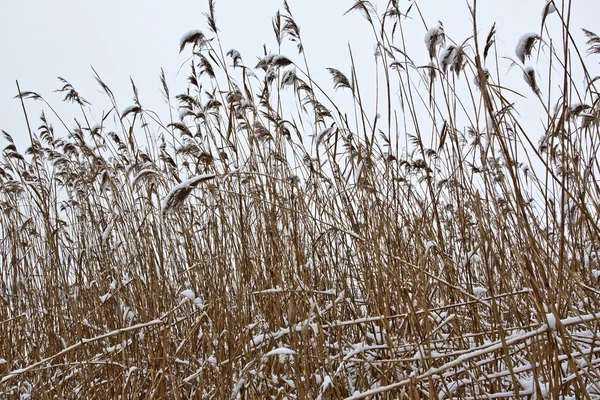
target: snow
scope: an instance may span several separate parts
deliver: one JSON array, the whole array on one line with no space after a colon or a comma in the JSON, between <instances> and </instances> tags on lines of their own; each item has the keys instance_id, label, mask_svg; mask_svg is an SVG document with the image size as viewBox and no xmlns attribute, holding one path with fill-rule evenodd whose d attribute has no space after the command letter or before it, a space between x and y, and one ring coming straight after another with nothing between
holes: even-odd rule
<instances>
[{"instance_id":1,"label":"snow","mask_svg":"<svg viewBox=\"0 0 600 400\"><path fill-rule=\"evenodd\" d=\"M295 81L297 77L296 70L295 66L284 71L283 75L282 73L281 84L282 86L291 85L295 82Z\"/></svg>"},{"instance_id":2,"label":"snow","mask_svg":"<svg viewBox=\"0 0 600 400\"><path fill-rule=\"evenodd\" d=\"M121 115L121 119L125 118L127 115L133 112L137 112L140 111L140 106L135 104L127 107L122 111Z\"/></svg>"},{"instance_id":3,"label":"snow","mask_svg":"<svg viewBox=\"0 0 600 400\"><path fill-rule=\"evenodd\" d=\"M462 354L450 361L438 367L431 368L426 372L417 376L418 380L422 380L430 377L434 377L445 371L459 366L468 362L473 359L493 352L501 349L506 345L511 345L525 341L528 339L547 332L549 326L543 325L542 327L530 332L518 332L506 338L504 343L500 340L491 343L487 343L466 353ZM406 385L413 381L414 377L401 381L353 395L346 399L360 399L386 392ZM454 376L458 371L450 371Z\"/></svg>"},{"instance_id":4,"label":"snow","mask_svg":"<svg viewBox=\"0 0 600 400\"><path fill-rule=\"evenodd\" d=\"M98 123L93 125L90 128L90 132L93 136L93 134L98 134L100 130L101 132L102 126L102 125Z\"/></svg>"},{"instance_id":5,"label":"snow","mask_svg":"<svg viewBox=\"0 0 600 400\"><path fill-rule=\"evenodd\" d=\"M185 298L186 298L191 301L194 301L196 297L194 292L192 290L186 289L188 290L183 290L179 295Z\"/></svg>"},{"instance_id":6,"label":"snow","mask_svg":"<svg viewBox=\"0 0 600 400\"><path fill-rule=\"evenodd\" d=\"M258 334L260 335L256 335L250 342L251 347L255 348L259 346L264 340L265 338L265 334Z\"/></svg>"},{"instance_id":7,"label":"snow","mask_svg":"<svg viewBox=\"0 0 600 400\"><path fill-rule=\"evenodd\" d=\"M276 54L270 53L260 59L256 67L256 68L260 68L266 71L271 64L272 64Z\"/></svg>"},{"instance_id":8,"label":"snow","mask_svg":"<svg viewBox=\"0 0 600 400\"><path fill-rule=\"evenodd\" d=\"M296 386L293 380L289 379L287 379L283 378L283 381L289 386L293 389L297 388L296 387Z\"/></svg>"},{"instance_id":9,"label":"snow","mask_svg":"<svg viewBox=\"0 0 600 400\"><path fill-rule=\"evenodd\" d=\"M242 378L236 383L233 389L231 397L233 398L237 398L240 397L240 392L246 383L246 379Z\"/></svg>"},{"instance_id":10,"label":"snow","mask_svg":"<svg viewBox=\"0 0 600 400\"><path fill-rule=\"evenodd\" d=\"M428 48L434 49L443 44L445 40L444 30L442 26L439 25L430 29L429 29L425 36L424 41Z\"/></svg>"},{"instance_id":11,"label":"snow","mask_svg":"<svg viewBox=\"0 0 600 400\"><path fill-rule=\"evenodd\" d=\"M129 325L131 325L136 316L136 315L135 311L132 310L127 307L124 311L123 316L123 320Z\"/></svg>"},{"instance_id":12,"label":"snow","mask_svg":"<svg viewBox=\"0 0 600 400\"><path fill-rule=\"evenodd\" d=\"M440 56L440 63L442 67L442 69L445 73L447 70L448 66L453 64L455 55L456 53L456 47L453 45L448 45L442 52Z\"/></svg>"},{"instance_id":13,"label":"snow","mask_svg":"<svg viewBox=\"0 0 600 400\"><path fill-rule=\"evenodd\" d=\"M284 289L280 287L276 287L274 288L267 289L260 291L256 291L252 293L254 294L266 294L281 293L285 290Z\"/></svg>"},{"instance_id":14,"label":"snow","mask_svg":"<svg viewBox=\"0 0 600 400\"><path fill-rule=\"evenodd\" d=\"M316 146L318 146L332 134L335 130L336 129L334 125L331 126L320 131L318 133L316 136Z\"/></svg>"},{"instance_id":15,"label":"snow","mask_svg":"<svg viewBox=\"0 0 600 400\"><path fill-rule=\"evenodd\" d=\"M180 40L180 50L184 50L183 49L187 43L190 43L204 37L204 36L200 30L190 30L183 35Z\"/></svg>"},{"instance_id":16,"label":"snow","mask_svg":"<svg viewBox=\"0 0 600 400\"><path fill-rule=\"evenodd\" d=\"M203 181L209 180L215 178L217 174L204 174L192 178L185 181L173 187L167 195L163 200L161 204L161 212L164 214L170 212L175 205L173 202L175 197L179 195L187 196L192 189L198 184Z\"/></svg>"},{"instance_id":17,"label":"snow","mask_svg":"<svg viewBox=\"0 0 600 400\"><path fill-rule=\"evenodd\" d=\"M356 233L352 231L345 231L345 233L346 233L355 239L356 239L360 240L361 239L360 235L359 235Z\"/></svg>"},{"instance_id":18,"label":"snow","mask_svg":"<svg viewBox=\"0 0 600 400\"><path fill-rule=\"evenodd\" d=\"M114 221L111 221L107 226L105 230L103 231L102 236L102 242L104 243L106 242L114 227Z\"/></svg>"},{"instance_id":19,"label":"snow","mask_svg":"<svg viewBox=\"0 0 600 400\"><path fill-rule=\"evenodd\" d=\"M273 65L284 66L288 65L292 63L290 59L289 61L289 58L280 54L273 56L272 63Z\"/></svg>"},{"instance_id":20,"label":"snow","mask_svg":"<svg viewBox=\"0 0 600 400\"><path fill-rule=\"evenodd\" d=\"M465 267L470 264L471 265L476 265L481 264L482 261L480 256L473 250L465 254L460 264L462 266L460 267Z\"/></svg>"},{"instance_id":21,"label":"snow","mask_svg":"<svg viewBox=\"0 0 600 400\"><path fill-rule=\"evenodd\" d=\"M196 297L193 301L193 302L196 306L202 310L204 307L204 300L202 298L198 297Z\"/></svg>"},{"instance_id":22,"label":"snow","mask_svg":"<svg viewBox=\"0 0 600 400\"><path fill-rule=\"evenodd\" d=\"M486 295L487 291L487 288L479 286L477 286L473 288L473 294L478 298L482 298Z\"/></svg>"},{"instance_id":23,"label":"snow","mask_svg":"<svg viewBox=\"0 0 600 400\"><path fill-rule=\"evenodd\" d=\"M316 398L319 400L323 398L323 395L326 390L331 386L333 386L331 377L328 374L323 380L323 382L320 389L320 393L318 397Z\"/></svg>"},{"instance_id":24,"label":"snow","mask_svg":"<svg viewBox=\"0 0 600 400\"><path fill-rule=\"evenodd\" d=\"M296 355L295 351L292 350L284 347L281 347L276 349L272 350L265 354L265 357L276 356L277 356L284 355L282 356L291 355Z\"/></svg>"},{"instance_id":25,"label":"snow","mask_svg":"<svg viewBox=\"0 0 600 400\"><path fill-rule=\"evenodd\" d=\"M515 49L515 52L519 60L523 63L525 62L526 58L530 57L531 51L536 42L539 38L538 34L534 32L530 32L525 34L521 36Z\"/></svg>"},{"instance_id":26,"label":"snow","mask_svg":"<svg viewBox=\"0 0 600 400\"><path fill-rule=\"evenodd\" d=\"M534 67L529 66L524 69L523 75L524 79L528 85L534 92L538 92L537 86Z\"/></svg>"},{"instance_id":27,"label":"snow","mask_svg":"<svg viewBox=\"0 0 600 400\"><path fill-rule=\"evenodd\" d=\"M529 394L535 397L540 398L546 398L548 395L548 391L547 384L542 383L538 381L537 386L532 377L528 379L519 379L520 385L525 389L525 393L521 393L521 395ZM537 390L538 384L540 388L539 397L535 395L538 394Z\"/></svg>"},{"instance_id":28,"label":"snow","mask_svg":"<svg viewBox=\"0 0 600 400\"><path fill-rule=\"evenodd\" d=\"M434 241L428 241L425 245L425 253L429 252L432 248L436 248L437 247L437 243Z\"/></svg>"},{"instance_id":29,"label":"snow","mask_svg":"<svg viewBox=\"0 0 600 400\"><path fill-rule=\"evenodd\" d=\"M557 10L552 2L552 0L548 0L546 5L544 7L542 13L542 17L544 18L553 13L557 11Z\"/></svg>"},{"instance_id":30,"label":"snow","mask_svg":"<svg viewBox=\"0 0 600 400\"><path fill-rule=\"evenodd\" d=\"M131 184L135 186L139 181L141 179L145 176L150 175L157 175L158 173L156 170L152 169L143 169L134 177Z\"/></svg>"},{"instance_id":31,"label":"snow","mask_svg":"<svg viewBox=\"0 0 600 400\"><path fill-rule=\"evenodd\" d=\"M557 325L556 317L551 313L547 313L546 316L548 323L550 329L554 331L555 329L556 331L556 323Z\"/></svg>"}]
</instances>

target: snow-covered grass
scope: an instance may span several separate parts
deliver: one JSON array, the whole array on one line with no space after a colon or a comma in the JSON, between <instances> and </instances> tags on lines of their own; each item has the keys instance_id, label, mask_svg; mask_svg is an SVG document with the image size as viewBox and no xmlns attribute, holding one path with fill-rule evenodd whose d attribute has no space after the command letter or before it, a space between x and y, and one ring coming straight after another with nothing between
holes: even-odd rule
<instances>
[{"instance_id":1,"label":"snow-covered grass","mask_svg":"<svg viewBox=\"0 0 600 400\"><path fill-rule=\"evenodd\" d=\"M329 68L334 84L311 80L300 31L287 4L273 21L277 41L250 65L238 51L221 48L212 1L207 12L208 29L187 32L178 45L191 53L187 91L173 96L162 75L160 87L169 106L164 114L145 109L134 85L134 104L122 110L101 77L97 78L111 105L92 113L82 96L65 80L62 91L80 114L71 128L49 106L37 130L26 131L32 146L21 154L8 133L0 165L0 398L262 398L317 399L366 398L600 398L599 252L600 168L596 157L600 142L600 99L591 68L597 64L600 38L586 30L590 56L568 34L552 38L546 29L524 35L513 54L495 54L495 26L486 36L473 20L473 37L451 39L451 27L436 23L421 32L425 39L421 57L411 58L401 39L405 12L418 19L417 8L392 1L378 19L368 1L353 5L375 27L377 78L359 76L349 54L350 66ZM519 87L505 87L502 57L518 58L525 82ZM544 21L566 19L552 2L545 4ZM378 84L378 98L365 98L365 85ZM519 111L526 100L535 103L539 115ZM44 100L38 93L24 92L22 100Z\"/></svg>"}]
</instances>

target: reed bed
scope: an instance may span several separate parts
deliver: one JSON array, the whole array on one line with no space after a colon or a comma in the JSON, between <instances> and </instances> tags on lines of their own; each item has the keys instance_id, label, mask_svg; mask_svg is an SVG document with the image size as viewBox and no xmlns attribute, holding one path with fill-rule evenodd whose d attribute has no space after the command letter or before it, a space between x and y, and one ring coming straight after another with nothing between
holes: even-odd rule
<instances>
[{"instance_id":1,"label":"reed bed","mask_svg":"<svg viewBox=\"0 0 600 400\"><path fill-rule=\"evenodd\" d=\"M60 90L78 115L74 123L60 117L40 93L19 90L31 145L22 155L8 132L0 164L0 396L4 398L285 398L289 399L388 398L476 399L483 398L600 398L599 205L600 96L589 66L598 62L600 37L586 30L587 43L576 43L570 21L571 1L547 3L538 33L525 33L512 54L496 54L496 28L477 26L478 2L470 3L472 37L451 40L441 22L421 31L431 63L417 66L404 46L404 19L421 17L418 3L391 1L379 15L368 1L358 0L348 11L361 13L373 31L377 79L358 76L350 47L347 64L329 68L333 84L312 79L299 27L287 2L273 18L274 46L256 62L221 43L213 1L209 1L205 30L184 33L179 49L189 55L186 91L173 95L162 72L160 82L166 105L164 115L145 108L132 81L133 104L123 108L98 73L94 76L111 105L100 121L91 121L88 101L65 79ZM515 88L499 81L508 73L499 66L506 56L513 60L511 74L520 76ZM27 111L30 101L42 102L45 110L38 123ZM554 38L544 26L551 18L562 22L562 35ZM525 99L534 100L537 116L518 112Z\"/></svg>"}]
</instances>

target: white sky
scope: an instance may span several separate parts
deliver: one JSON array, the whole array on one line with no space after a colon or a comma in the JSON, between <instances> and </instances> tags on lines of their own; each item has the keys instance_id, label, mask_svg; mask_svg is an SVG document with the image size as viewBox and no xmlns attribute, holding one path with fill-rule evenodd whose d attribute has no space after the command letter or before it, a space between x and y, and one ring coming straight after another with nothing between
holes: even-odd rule
<instances>
[{"instance_id":1,"label":"white sky","mask_svg":"<svg viewBox=\"0 0 600 400\"><path fill-rule=\"evenodd\" d=\"M56 78L62 76L72 83L84 98L106 109L91 108L97 120L109 108L93 77L90 65L94 67L116 95L121 109L133 103L129 77L133 78L140 92L142 105L166 117L168 110L161 97L159 79L160 67L164 68L172 93L177 94L183 87L188 69L187 64L177 76L179 68L188 59L189 49L180 55L178 46L181 35L194 28L209 34L203 14L207 9L207 2L200 0L114 0L92 1L70 0L0 0L0 128L14 136L21 151L29 144L26 126L19 101L13 98L17 93L15 82L18 78L22 90L36 91L52 103L66 117L68 126L74 126L70 112L76 109L61 105L62 96L52 91L62 86ZM357 13L342 16L354 2L342 0L287 0L300 27L310 68L323 87L333 90L326 67L333 67L345 72L349 72L348 42L357 56L359 79L368 83L374 76L372 66L374 41L367 22ZM232 47L240 51L245 63L253 66L265 43L274 51L276 45L270 20L284 0L217 0L216 4L217 20L225 52ZM539 30L543 0L478 0L480 34L485 38L493 22L497 23L497 41L500 53L514 58L514 47L522 33ZM448 0L422 0L418 3L429 28L442 19L447 36L460 43L473 33L466 1ZM584 50L584 40L579 27L600 32L596 17L600 14L600 0L573 0L573 33ZM405 29L414 52L410 54L419 66L427 64L428 59L423 40L426 30L414 9ZM29 101L27 105L33 129L39 126L40 104ZM527 89L519 72L513 69L504 79L514 79L514 87L525 93ZM559 21L551 18L548 26L557 32ZM400 8L405 11L412 2L400 0ZM51 120L58 134L63 134L57 121ZM383 10L385 1L377 0L379 9ZM5 141L0 137L0 146L4 147ZM292 46L286 49L295 56Z\"/></svg>"}]
</instances>

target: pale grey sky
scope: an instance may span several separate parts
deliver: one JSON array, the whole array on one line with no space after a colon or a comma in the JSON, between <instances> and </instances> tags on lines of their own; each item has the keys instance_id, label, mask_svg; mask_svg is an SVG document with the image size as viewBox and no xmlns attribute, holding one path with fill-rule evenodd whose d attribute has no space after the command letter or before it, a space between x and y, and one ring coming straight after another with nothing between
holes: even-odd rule
<instances>
[{"instance_id":1,"label":"pale grey sky","mask_svg":"<svg viewBox=\"0 0 600 400\"><path fill-rule=\"evenodd\" d=\"M177 76L178 69L187 59L189 52L179 53L178 45L181 36L190 29L199 29L208 33L203 13L207 10L207 1L112 0L96 1L66 0L39 0L17 1L0 0L0 112L0 129L6 130L16 138L21 151L29 144L20 103L13 98L16 93L15 79L19 80L22 90L36 91L48 99L72 123L69 109L61 105L61 96L53 91L61 86L56 77L61 76L69 80L82 95L94 104L106 104L93 77L90 65L94 67L115 93L122 108L132 103L129 76L134 79L140 91L142 104L164 116L168 111L161 98L158 77L162 66L174 93L184 85L187 67ZM373 39L367 23L358 13L342 15L354 3L350 1L287 0L302 33L309 64L318 81L328 88L332 88L326 67L334 67L343 71L349 71L348 42L352 47L358 63L358 71L367 80L372 80ZM282 0L243 1L235 0L218 0L216 4L217 22L225 50L234 48L240 51L246 64L253 65L264 44L274 51L275 43L270 19L283 4ZM543 0L480 0L478 20L482 37L487 34L493 22L497 23L497 41L501 53L514 58L514 47L522 33L539 30ZM418 2L428 27L442 20L448 37L461 42L473 33L466 1L444 0L422 0ZM600 13L600 0L573 0L573 32L583 45L580 27L598 31L597 17ZM424 65L429 61L423 41L426 30L414 9L405 29L411 47L415 49L411 55L417 64ZM30 100L27 104L34 129L38 126L39 109ZM518 71L511 71L506 77L513 76L522 91L527 90ZM412 2L407 0L399 0L401 9L406 10ZM549 19L549 29L559 28L557 19ZM103 110L96 107L92 109L98 119ZM386 2L379 0L376 5L382 10ZM58 134L62 132L53 120ZM0 145L6 145L1 137Z\"/></svg>"}]
</instances>

